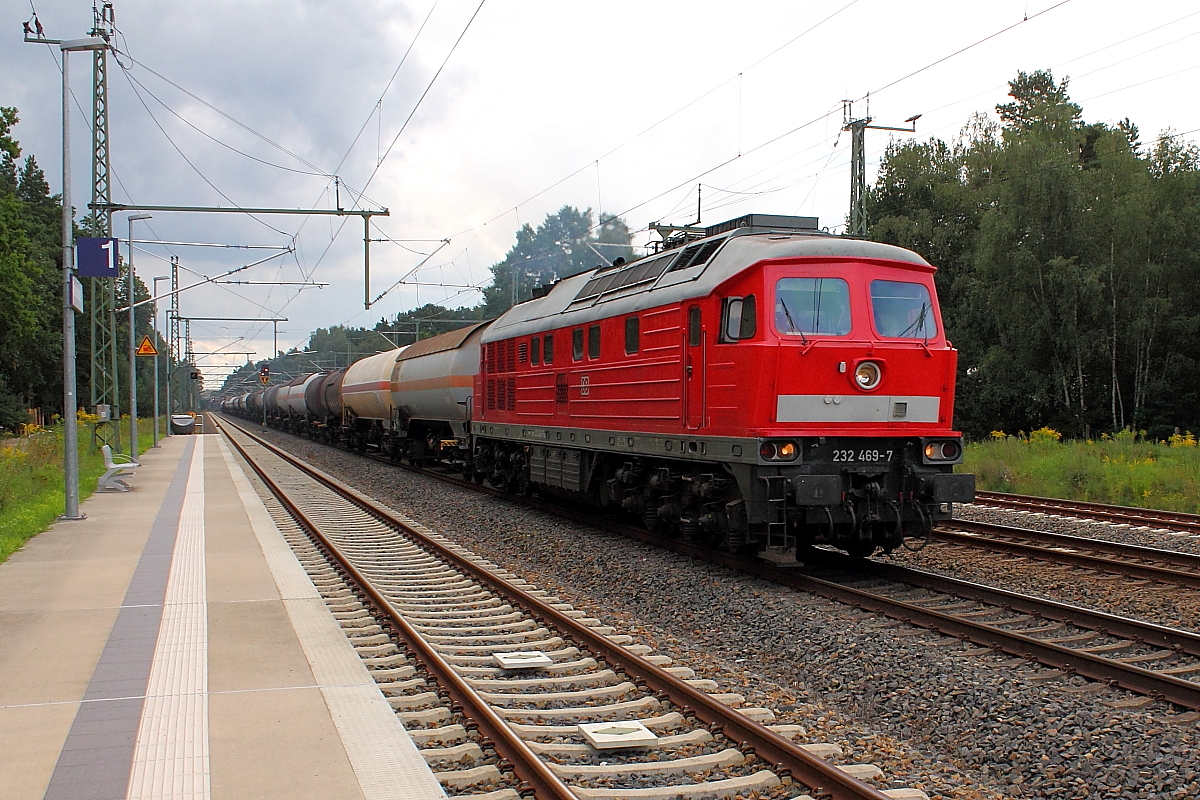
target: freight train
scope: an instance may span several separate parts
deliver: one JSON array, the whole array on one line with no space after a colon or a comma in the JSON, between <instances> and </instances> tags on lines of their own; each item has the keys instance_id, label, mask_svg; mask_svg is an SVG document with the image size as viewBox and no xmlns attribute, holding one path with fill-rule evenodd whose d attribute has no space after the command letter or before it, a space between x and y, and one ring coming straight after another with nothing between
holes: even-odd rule
<instances>
[{"instance_id":1,"label":"freight train","mask_svg":"<svg viewBox=\"0 0 1200 800\"><path fill-rule=\"evenodd\" d=\"M660 251L627 264L621 261L558 281L496 318L359 360L345 370L299 376L289 383L225 400L222 409L312 437L419 463L449 463L474 480L517 492L553 495L629 513L651 528L733 551L829 544L858 556L924 543L935 521L951 517L953 504L974 500L974 476L952 472L963 456L962 436L952 426L957 352L945 336L933 279L935 268L907 249L819 232L814 218L750 215L668 240Z\"/></svg>"}]
</instances>

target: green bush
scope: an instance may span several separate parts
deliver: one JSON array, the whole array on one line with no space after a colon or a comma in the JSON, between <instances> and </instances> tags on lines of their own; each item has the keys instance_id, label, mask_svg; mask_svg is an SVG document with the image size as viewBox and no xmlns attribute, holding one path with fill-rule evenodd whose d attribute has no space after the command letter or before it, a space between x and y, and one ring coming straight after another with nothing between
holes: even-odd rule
<instances>
[{"instance_id":1,"label":"green bush","mask_svg":"<svg viewBox=\"0 0 1200 800\"><path fill-rule=\"evenodd\" d=\"M1010 436L995 431L990 441L968 444L962 471L975 473L978 489L1196 513L1200 513L1200 450L1192 433L1177 434L1165 442L1146 441L1131 430L1089 441L1062 441L1056 431L1042 429L1027 435Z\"/></svg>"}]
</instances>

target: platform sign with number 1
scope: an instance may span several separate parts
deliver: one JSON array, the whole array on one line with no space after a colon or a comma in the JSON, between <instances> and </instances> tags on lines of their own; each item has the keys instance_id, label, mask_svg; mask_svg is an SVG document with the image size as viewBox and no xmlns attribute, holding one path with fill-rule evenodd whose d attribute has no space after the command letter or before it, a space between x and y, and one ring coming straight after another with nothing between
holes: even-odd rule
<instances>
[{"instance_id":1,"label":"platform sign with number 1","mask_svg":"<svg viewBox=\"0 0 1200 800\"><path fill-rule=\"evenodd\" d=\"M82 277L118 277L119 272L118 249L118 240L114 238L78 238L76 242L77 250L77 274Z\"/></svg>"}]
</instances>

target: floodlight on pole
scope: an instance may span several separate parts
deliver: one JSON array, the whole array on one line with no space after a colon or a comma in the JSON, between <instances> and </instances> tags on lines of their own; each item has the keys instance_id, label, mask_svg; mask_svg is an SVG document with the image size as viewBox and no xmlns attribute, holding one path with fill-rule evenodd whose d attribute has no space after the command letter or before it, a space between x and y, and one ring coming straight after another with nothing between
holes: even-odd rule
<instances>
[{"instance_id":1,"label":"floodlight on pole","mask_svg":"<svg viewBox=\"0 0 1200 800\"><path fill-rule=\"evenodd\" d=\"M135 296L133 245L133 221L152 219L152 214L135 214L128 217L127 293L129 305L129 326L130 400L130 453L134 463L137 463L138 456L137 391L136 335L135 309L133 303Z\"/></svg>"}]
</instances>

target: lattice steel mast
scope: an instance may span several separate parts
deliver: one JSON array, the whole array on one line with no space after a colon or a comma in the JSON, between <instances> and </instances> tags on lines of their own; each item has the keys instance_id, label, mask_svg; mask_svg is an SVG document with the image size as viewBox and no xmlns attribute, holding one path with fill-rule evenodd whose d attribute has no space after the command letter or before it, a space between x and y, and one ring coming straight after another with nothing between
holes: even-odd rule
<instances>
[{"instance_id":1,"label":"lattice steel mast","mask_svg":"<svg viewBox=\"0 0 1200 800\"><path fill-rule=\"evenodd\" d=\"M889 127L872 125L873 118L869 114L869 97L868 100L868 115L858 119L853 118L853 101L844 100L844 123L843 130L851 132L851 184L849 221L847 235L865 237L868 232L865 203L866 195L865 130L870 129L915 133L915 121L922 115L918 114L904 121L912 124L910 128Z\"/></svg>"},{"instance_id":2,"label":"lattice steel mast","mask_svg":"<svg viewBox=\"0 0 1200 800\"><path fill-rule=\"evenodd\" d=\"M94 278L89 278L90 286L91 360L90 377L92 406L109 405L113 421L97 423L92 434L95 448L107 444L117 451L121 450L119 417L118 352L116 330L116 285L118 278ZM92 132L92 204L111 204L107 54L106 49L93 51ZM110 2L93 7L94 25L89 34L111 43L114 24L113 7ZM92 235L112 237L112 211L107 209L102 212L93 212L97 228Z\"/></svg>"}]
</instances>

